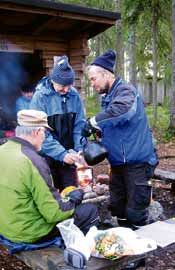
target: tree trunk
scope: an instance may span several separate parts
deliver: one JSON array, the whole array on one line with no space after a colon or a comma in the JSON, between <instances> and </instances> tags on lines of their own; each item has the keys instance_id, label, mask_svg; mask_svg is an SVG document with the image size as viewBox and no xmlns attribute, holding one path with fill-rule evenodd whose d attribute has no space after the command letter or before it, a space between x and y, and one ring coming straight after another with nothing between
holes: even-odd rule
<instances>
[{"instance_id":1,"label":"tree trunk","mask_svg":"<svg viewBox=\"0 0 175 270\"><path fill-rule=\"evenodd\" d=\"M152 29L153 37L152 35L153 41L153 51L153 80L152 84L153 90L153 126L156 126L157 120L157 44L157 17L154 10L153 9L152 25Z\"/></svg>"},{"instance_id":2,"label":"tree trunk","mask_svg":"<svg viewBox=\"0 0 175 270\"><path fill-rule=\"evenodd\" d=\"M135 86L137 85L136 74L136 59L135 42L135 28L133 25L131 31L130 29L129 45L129 57L130 61L129 70L129 81Z\"/></svg>"},{"instance_id":3,"label":"tree trunk","mask_svg":"<svg viewBox=\"0 0 175 270\"><path fill-rule=\"evenodd\" d=\"M175 0L173 0L172 3L172 86L171 99L170 116L170 127L171 129L175 129Z\"/></svg>"},{"instance_id":4,"label":"tree trunk","mask_svg":"<svg viewBox=\"0 0 175 270\"><path fill-rule=\"evenodd\" d=\"M120 77L124 78L124 47L122 37L122 24L121 19L116 21L116 45L117 59L116 63L115 72L117 76L122 76ZM122 0L116 0L116 12L120 12L121 14L121 10Z\"/></svg>"}]
</instances>

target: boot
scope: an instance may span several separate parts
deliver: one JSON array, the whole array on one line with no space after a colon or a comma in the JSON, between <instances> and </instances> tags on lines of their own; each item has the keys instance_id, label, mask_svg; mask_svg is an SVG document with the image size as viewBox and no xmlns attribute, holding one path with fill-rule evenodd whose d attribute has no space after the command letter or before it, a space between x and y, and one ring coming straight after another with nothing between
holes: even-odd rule
<instances>
[{"instance_id":1,"label":"boot","mask_svg":"<svg viewBox=\"0 0 175 270\"><path fill-rule=\"evenodd\" d=\"M139 227L135 225L130 223L127 219L125 219L117 218L118 223L120 227L124 227L129 228L133 230L139 229L137 228Z\"/></svg>"}]
</instances>

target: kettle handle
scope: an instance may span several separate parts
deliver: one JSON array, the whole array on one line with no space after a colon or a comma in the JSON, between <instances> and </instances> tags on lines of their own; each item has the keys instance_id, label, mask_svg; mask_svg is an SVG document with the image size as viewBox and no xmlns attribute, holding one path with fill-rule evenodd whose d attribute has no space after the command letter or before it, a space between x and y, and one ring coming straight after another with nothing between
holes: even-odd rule
<instances>
[{"instance_id":1,"label":"kettle handle","mask_svg":"<svg viewBox=\"0 0 175 270\"><path fill-rule=\"evenodd\" d=\"M88 142L87 138L82 136L80 139L80 144L83 146L87 144Z\"/></svg>"},{"instance_id":2,"label":"kettle handle","mask_svg":"<svg viewBox=\"0 0 175 270\"><path fill-rule=\"evenodd\" d=\"M83 135L80 139L81 146L82 145L84 146L87 145L88 141L87 137L83 137ZM95 141L99 141L95 133L91 134L93 135Z\"/></svg>"}]
</instances>

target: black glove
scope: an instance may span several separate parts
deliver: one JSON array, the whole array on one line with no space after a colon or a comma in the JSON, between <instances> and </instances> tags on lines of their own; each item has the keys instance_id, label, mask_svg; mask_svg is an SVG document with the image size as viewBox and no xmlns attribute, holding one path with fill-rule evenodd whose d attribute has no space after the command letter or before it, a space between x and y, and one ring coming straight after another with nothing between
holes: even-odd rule
<instances>
[{"instance_id":1,"label":"black glove","mask_svg":"<svg viewBox=\"0 0 175 270\"><path fill-rule=\"evenodd\" d=\"M68 194L68 195L70 199L70 201L71 201L77 205L81 203L83 199L84 193L85 192L81 189L77 189L73 191Z\"/></svg>"},{"instance_id":2,"label":"black glove","mask_svg":"<svg viewBox=\"0 0 175 270\"><path fill-rule=\"evenodd\" d=\"M89 120L90 119L88 119L85 124L84 128L82 130L81 135L84 137L88 137L92 134L94 133L95 134L98 130L99 132L99 130L92 126Z\"/></svg>"}]
</instances>

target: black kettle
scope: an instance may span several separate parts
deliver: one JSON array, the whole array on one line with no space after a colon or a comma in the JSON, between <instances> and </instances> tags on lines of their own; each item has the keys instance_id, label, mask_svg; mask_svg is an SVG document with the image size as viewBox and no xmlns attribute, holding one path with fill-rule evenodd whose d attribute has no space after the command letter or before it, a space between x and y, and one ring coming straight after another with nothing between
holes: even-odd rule
<instances>
[{"instance_id":1,"label":"black kettle","mask_svg":"<svg viewBox=\"0 0 175 270\"><path fill-rule=\"evenodd\" d=\"M84 158L87 164L91 166L94 165L95 165L101 162L107 157L108 153L106 149L103 144L95 139L95 140L88 141L84 146L83 148L83 152Z\"/></svg>"}]
</instances>

